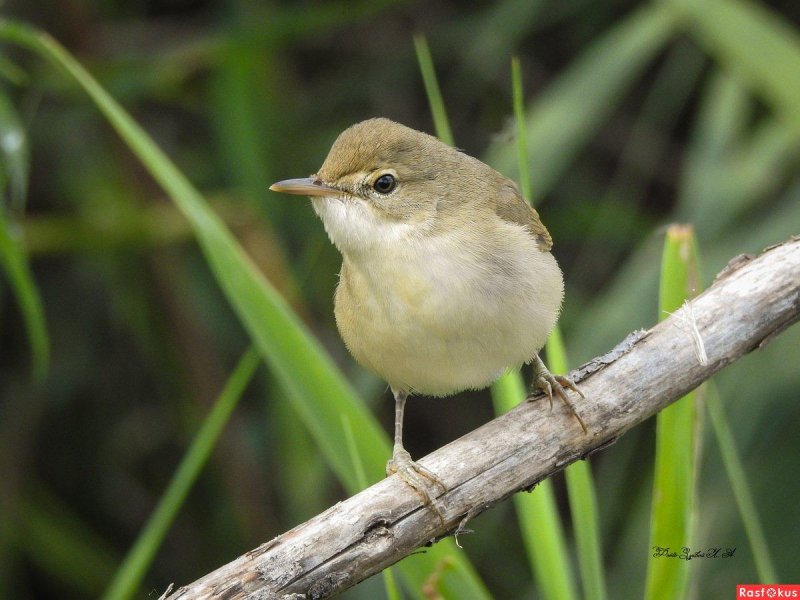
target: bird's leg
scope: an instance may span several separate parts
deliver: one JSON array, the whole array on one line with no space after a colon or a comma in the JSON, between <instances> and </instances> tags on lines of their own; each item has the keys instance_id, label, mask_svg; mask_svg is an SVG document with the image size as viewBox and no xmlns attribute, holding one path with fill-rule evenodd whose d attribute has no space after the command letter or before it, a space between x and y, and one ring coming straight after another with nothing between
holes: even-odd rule
<instances>
[{"instance_id":1,"label":"bird's leg","mask_svg":"<svg viewBox=\"0 0 800 600\"><path fill-rule=\"evenodd\" d=\"M564 376L553 375L547 368L537 353L534 357L533 363L534 375L534 388L544 391L547 395L549 399L551 410L553 402L553 392L555 392L572 413L582 427L585 434L589 432L584 422L568 398L565 388L569 388L583 398L585 398L585 396L572 380Z\"/></svg>"},{"instance_id":2,"label":"bird's leg","mask_svg":"<svg viewBox=\"0 0 800 600\"><path fill-rule=\"evenodd\" d=\"M403 445L402 436L404 409L408 395L406 391L392 389L395 399L395 422L394 445L392 458L388 461L386 469L387 476L395 473L420 495L425 505L430 505L435 511L440 520L444 523L443 515L433 500L426 480L440 487L443 491L447 490L446 486L433 472L412 460L410 455Z\"/></svg>"}]
</instances>

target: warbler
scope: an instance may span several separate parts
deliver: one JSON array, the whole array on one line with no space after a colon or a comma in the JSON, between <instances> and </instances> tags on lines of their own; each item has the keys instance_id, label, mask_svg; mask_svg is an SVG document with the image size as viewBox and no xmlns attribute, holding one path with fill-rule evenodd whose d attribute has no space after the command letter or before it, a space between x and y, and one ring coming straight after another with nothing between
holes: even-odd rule
<instances>
[{"instance_id":1,"label":"warbler","mask_svg":"<svg viewBox=\"0 0 800 600\"><path fill-rule=\"evenodd\" d=\"M570 408L585 432L587 428L570 403L565 388L581 393L569 379L551 374L538 355L559 317L564 291L562 272L551 252L552 239L536 212L520 193L515 183L479 160L441 142L437 138L381 117L357 123L340 134L318 172L310 177L280 181L269 187L273 191L308 196L343 259L333 310L341 337L355 360L387 381L395 398L394 452L387 465L387 474L397 473L430 504L430 484L446 488L437 475L412 460L403 445L403 415L408 395L447 396L463 390L485 388L505 371L533 362L535 386L544 390L552 401L554 391Z\"/></svg>"}]
</instances>

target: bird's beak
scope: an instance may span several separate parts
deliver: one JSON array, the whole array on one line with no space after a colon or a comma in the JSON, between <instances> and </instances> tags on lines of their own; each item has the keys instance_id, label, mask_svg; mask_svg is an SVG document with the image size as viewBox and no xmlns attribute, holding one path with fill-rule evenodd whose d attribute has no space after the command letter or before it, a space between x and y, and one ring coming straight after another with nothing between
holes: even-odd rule
<instances>
[{"instance_id":1,"label":"bird's beak","mask_svg":"<svg viewBox=\"0 0 800 600\"><path fill-rule=\"evenodd\" d=\"M313 177L304 178L290 179L277 182L271 185L269 189L272 191L286 193L295 195L316 196L342 195L342 191L325 184L317 178Z\"/></svg>"}]
</instances>

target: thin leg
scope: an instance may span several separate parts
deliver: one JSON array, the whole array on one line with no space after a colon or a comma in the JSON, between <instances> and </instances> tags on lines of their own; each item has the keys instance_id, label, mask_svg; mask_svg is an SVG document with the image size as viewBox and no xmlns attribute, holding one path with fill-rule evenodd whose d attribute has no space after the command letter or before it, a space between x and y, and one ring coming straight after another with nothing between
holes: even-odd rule
<instances>
[{"instance_id":1,"label":"thin leg","mask_svg":"<svg viewBox=\"0 0 800 600\"><path fill-rule=\"evenodd\" d=\"M547 394L552 409L554 391L569 409L582 427L585 434L589 432L584 422L568 398L565 388L569 388L583 398L586 397L577 386L568 377L552 375L538 355L533 358L534 378L534 387L543 391Z\"/></svg>"},{"instance_id":2,"label":"thin leg","mask_svg":"<svg viewBox=\"0 0 800 600\"><path fill-rule=\"evenodd\" d=\"M404 409L408 395L406 391L392 389L395 399L395 421L394 446L392 458L388 461L386 469L387 476L396 473L421 496L424 504L432 506L441 520L445 522L443 516L433 500L426 479L446 491L446 487L443 483L433 472L412 460L410 454L405 450L402 440Z\"/></svg>"},{"instance_id":3,"label":"thin leg","mask_svg":"<svg viewBox=\"0 0 800 600\"><path fill-rule=\"evenodd\" d=\"M404 391L396 391L392 390L395 398L395 417L394 440L394 444L393 455L404 450L402 439L404 414L405 405L408 397L408 393Z\"/></svg>"}]
</instances>

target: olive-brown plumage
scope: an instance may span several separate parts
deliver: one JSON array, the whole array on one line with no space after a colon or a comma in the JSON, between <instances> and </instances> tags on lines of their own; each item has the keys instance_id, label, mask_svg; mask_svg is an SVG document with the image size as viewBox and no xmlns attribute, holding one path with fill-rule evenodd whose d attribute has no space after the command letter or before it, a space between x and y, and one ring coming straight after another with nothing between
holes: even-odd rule
<instances>
[{"instance_id":1,"label":"olive-brown plumage","mask_svg":"<svg viewBox=\"0 0 800 600\"><path fill-rule=\"evenodd\" d=\"M336 140L318 173L310 178L279 182L270 189L310 196L328 234L344 258L335 298L335 318L343 340L356 360L389 382L396 399L395 450L387 471L398 472L429 501L425 478L441 483L433 474L413 462L402 446L402 418L406 396L413 392L436 396L489 386L504 370L534 361L540 387L555 388L563 397L563 389L536 356L557 320L563 297L563 276L551 253L552 239L534 209L523 199L514 183L488 166L429 135L382 118L366 120L345 130Z\"/></svg>"}]
</instances>

